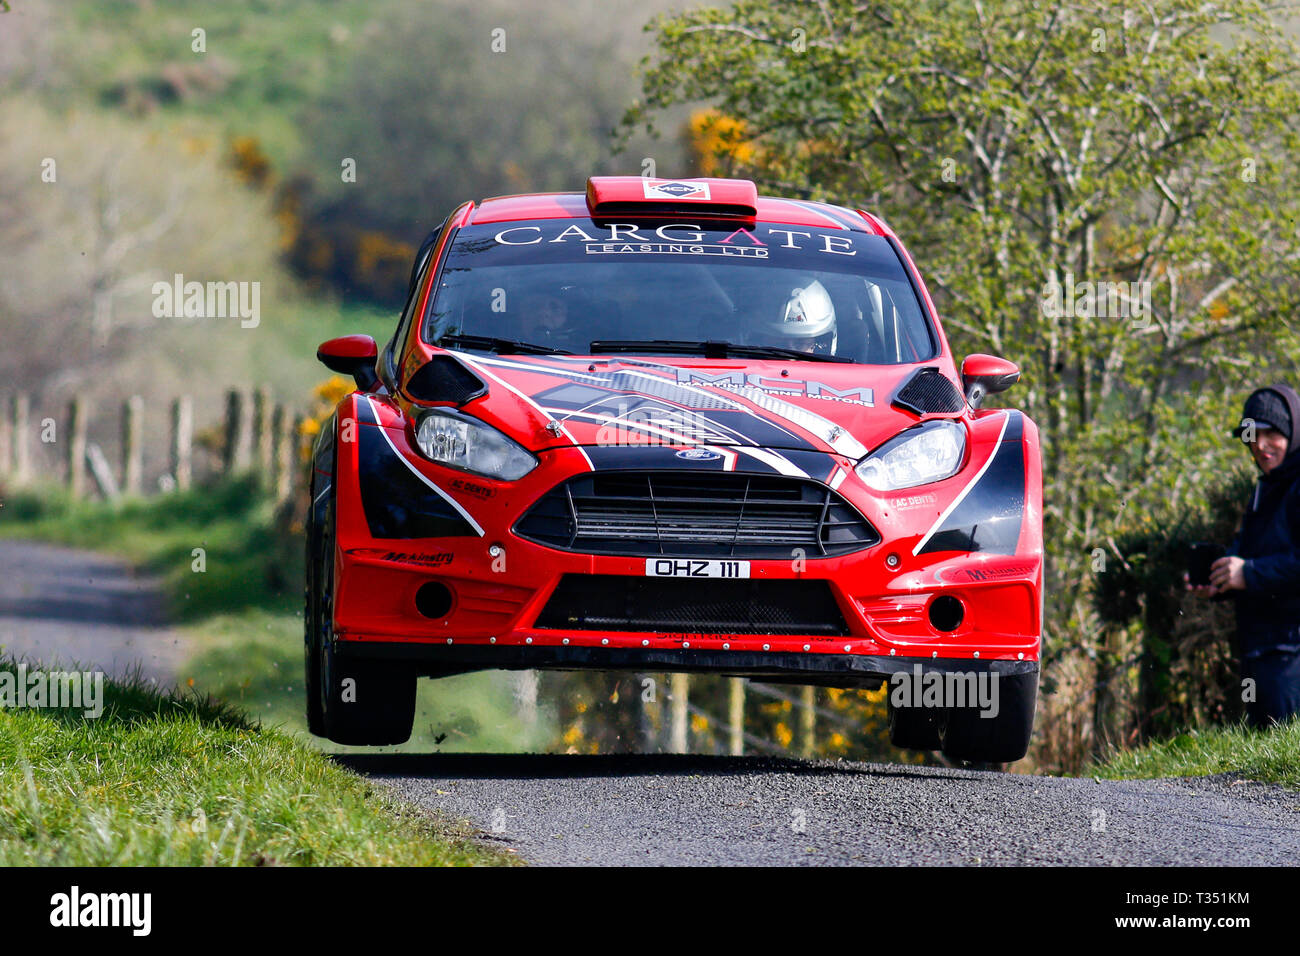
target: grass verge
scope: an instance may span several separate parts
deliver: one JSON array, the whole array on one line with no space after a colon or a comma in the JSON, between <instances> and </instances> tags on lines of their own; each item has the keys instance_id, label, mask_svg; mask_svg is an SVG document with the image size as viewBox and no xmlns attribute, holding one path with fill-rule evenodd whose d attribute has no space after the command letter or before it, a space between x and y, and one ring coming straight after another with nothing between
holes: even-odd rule
<instances>
[{"instance_id":1,"label":"grass verge","mask_svg":"<svg viewBox=\"0 0 1300 956\"><path fill-rule=\"evenodd\" d=\"M512 858L475 844L459 825L394 801L387 793L284 734L258 727L226 702L161 693L140 682L104 682L104 713L97 719L86 718L80 710L0 710L0 865L478 865L508 863ZM14 662L0 660L0 670L14 671Z\"/></svg>"},{"instance_id":2,"label":"grass verge","mask_svg":"<svg viewBox=\"0 0 1300 956\"><path fill-rule=\"evenodd\" d=\"M1206 729L1190 731L1167 741L1153 742L1136 749L1117 751L1088 769L1084 774L1111 779L1198 776L1229 773L1260 781L1280 784L1300 790L1300 720L1293 720L1284 726L1266 731L1258 731L1242 726Z\"/></svg>"}]
</instances>

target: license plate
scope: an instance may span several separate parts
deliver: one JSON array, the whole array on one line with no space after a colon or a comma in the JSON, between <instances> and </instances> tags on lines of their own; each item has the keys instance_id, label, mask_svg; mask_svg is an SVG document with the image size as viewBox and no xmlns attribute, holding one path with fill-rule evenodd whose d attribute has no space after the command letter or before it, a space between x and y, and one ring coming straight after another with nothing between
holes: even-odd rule
<instances>
[{"instance_id":1,"label":"license plate","mask_svg":"<svg viewBox=\"0 0 1300 956\"><path fill-rule=\"evenodd\" d=\"M717 578L744 579L750 577L750 561L718 560L705 560L670 558L646 558L645 576L666 577Z\"/></svg>"}]
</instances>

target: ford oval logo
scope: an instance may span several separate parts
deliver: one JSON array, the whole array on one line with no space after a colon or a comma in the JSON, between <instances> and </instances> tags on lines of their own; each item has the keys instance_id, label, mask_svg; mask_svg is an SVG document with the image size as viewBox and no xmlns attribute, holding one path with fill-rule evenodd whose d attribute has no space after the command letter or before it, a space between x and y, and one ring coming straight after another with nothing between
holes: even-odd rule
<instances>
[{"instance_id":1,"label":"ford oval logo","mask_svg":"<svg viewBox=\"0 0 1300 956\"><path fill-rule=\"evenodd\" d=\"M721 454L703 449L695 448L685 449L676 452L676 457L686 460L693 461L716 461L724 458Z\"/></svg>"}]
</instances>

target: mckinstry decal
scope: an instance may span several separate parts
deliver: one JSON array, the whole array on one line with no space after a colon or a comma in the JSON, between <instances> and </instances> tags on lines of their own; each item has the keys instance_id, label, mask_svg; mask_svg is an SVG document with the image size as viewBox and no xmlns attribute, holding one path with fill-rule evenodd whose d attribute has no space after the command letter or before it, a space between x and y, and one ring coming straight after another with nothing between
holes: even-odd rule
<instances>
[{"instance_id":1,"label":"mckinstry decal","mask_svg":"<svg viewBox=\"0 0 1300 956\"><path fill-rule=\"evenodd\" d=\"M948 583L955 583L959 581L972 582L984 582L1008 579L1020 579L1036 573L1036 567L1032 565L1017 565L1015 566L972 568L967 567L953 568L940 568L935 570L934 576L937 581Z\"/></svg>"},{"instance_id":2,"label":"mckinstry decal","mask_svg":"<svg viewBox=\"0 0 1300 956\"><path fill-rule=\"evenodd\" d=\"M450 552L398 552L388 551L383 556L383 560L408 563L414 563L434 567L443 566L451 563L454 555Z\"/></svg>"},{"instance_id":3,"label":"mckinstry decal","mask_svg":"<svg viewBox=\"0 0 1300 956\"><path fill-rule=\"evenodd\" d=\"M711 196L708 183L663 180L643 179L643 190L645 199L690 200L709 201Z\"/></svg>"},{"instance_id":4,"label":"mckinstry decal","mask_svg":"<svg viewBox=\"0 0 1300 956\"><path fill-rule=\"evenodd\" d=\"M810 398L844 402L874 407L874 393L871 387L854 387L839 389L821 382L784 379L777 380L769 379L757 373L746 373L741 370L735 370L716 375L691 368L676 368L677 382L682 385L699 384L734 390L751 388L786 395L796 395Z\"/></svg>"},{"instance_id":5,"label":"mckinstry decal","mask_svg":"<svg viewBox=\"0 0 1300 956\"><path fill-rule=\"evenodd\" d=\"M768 259L771 249L807 250L829 255L856 256L853 235L836 235L770 226L759 226L753 229L741 227L722 238L706 242L707 233L698 225L681 223L666 224L655 228L631 223L611 223L600 226L572 223L561 228L562 219L549 229L539 225L512 226L494 234L496 244L512 246L547 244L582 243L591 254L616 253L654 254L659 253L726 255Z\"/></svg>"}]
</instances>

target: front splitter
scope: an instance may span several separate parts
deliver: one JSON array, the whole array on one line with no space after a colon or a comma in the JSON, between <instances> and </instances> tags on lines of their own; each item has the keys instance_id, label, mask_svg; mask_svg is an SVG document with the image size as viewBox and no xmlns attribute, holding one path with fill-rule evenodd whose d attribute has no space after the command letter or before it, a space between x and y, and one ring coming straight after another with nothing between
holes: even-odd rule
<instances>
[{"instance_id":1,"label":"front splitter","mask_svg":"<svg viewBox=\"0 0 1300 956\"><path fill-rule=\"evenodd\" d=\"M616 670L647 670L688 673L703 673L848 687L875 686L895 673L913 673L918 665L924 673L996 673L1006 676L1034 674L1040 669L1037 660L950 658L924 658L872 655L737 651L698 649L601 647L552 645L455 645L415 642L338 641L336 645L339 654L353 657L409 663L429 676L442 676L484 669Z\"/></svg>"}]
</instances>

